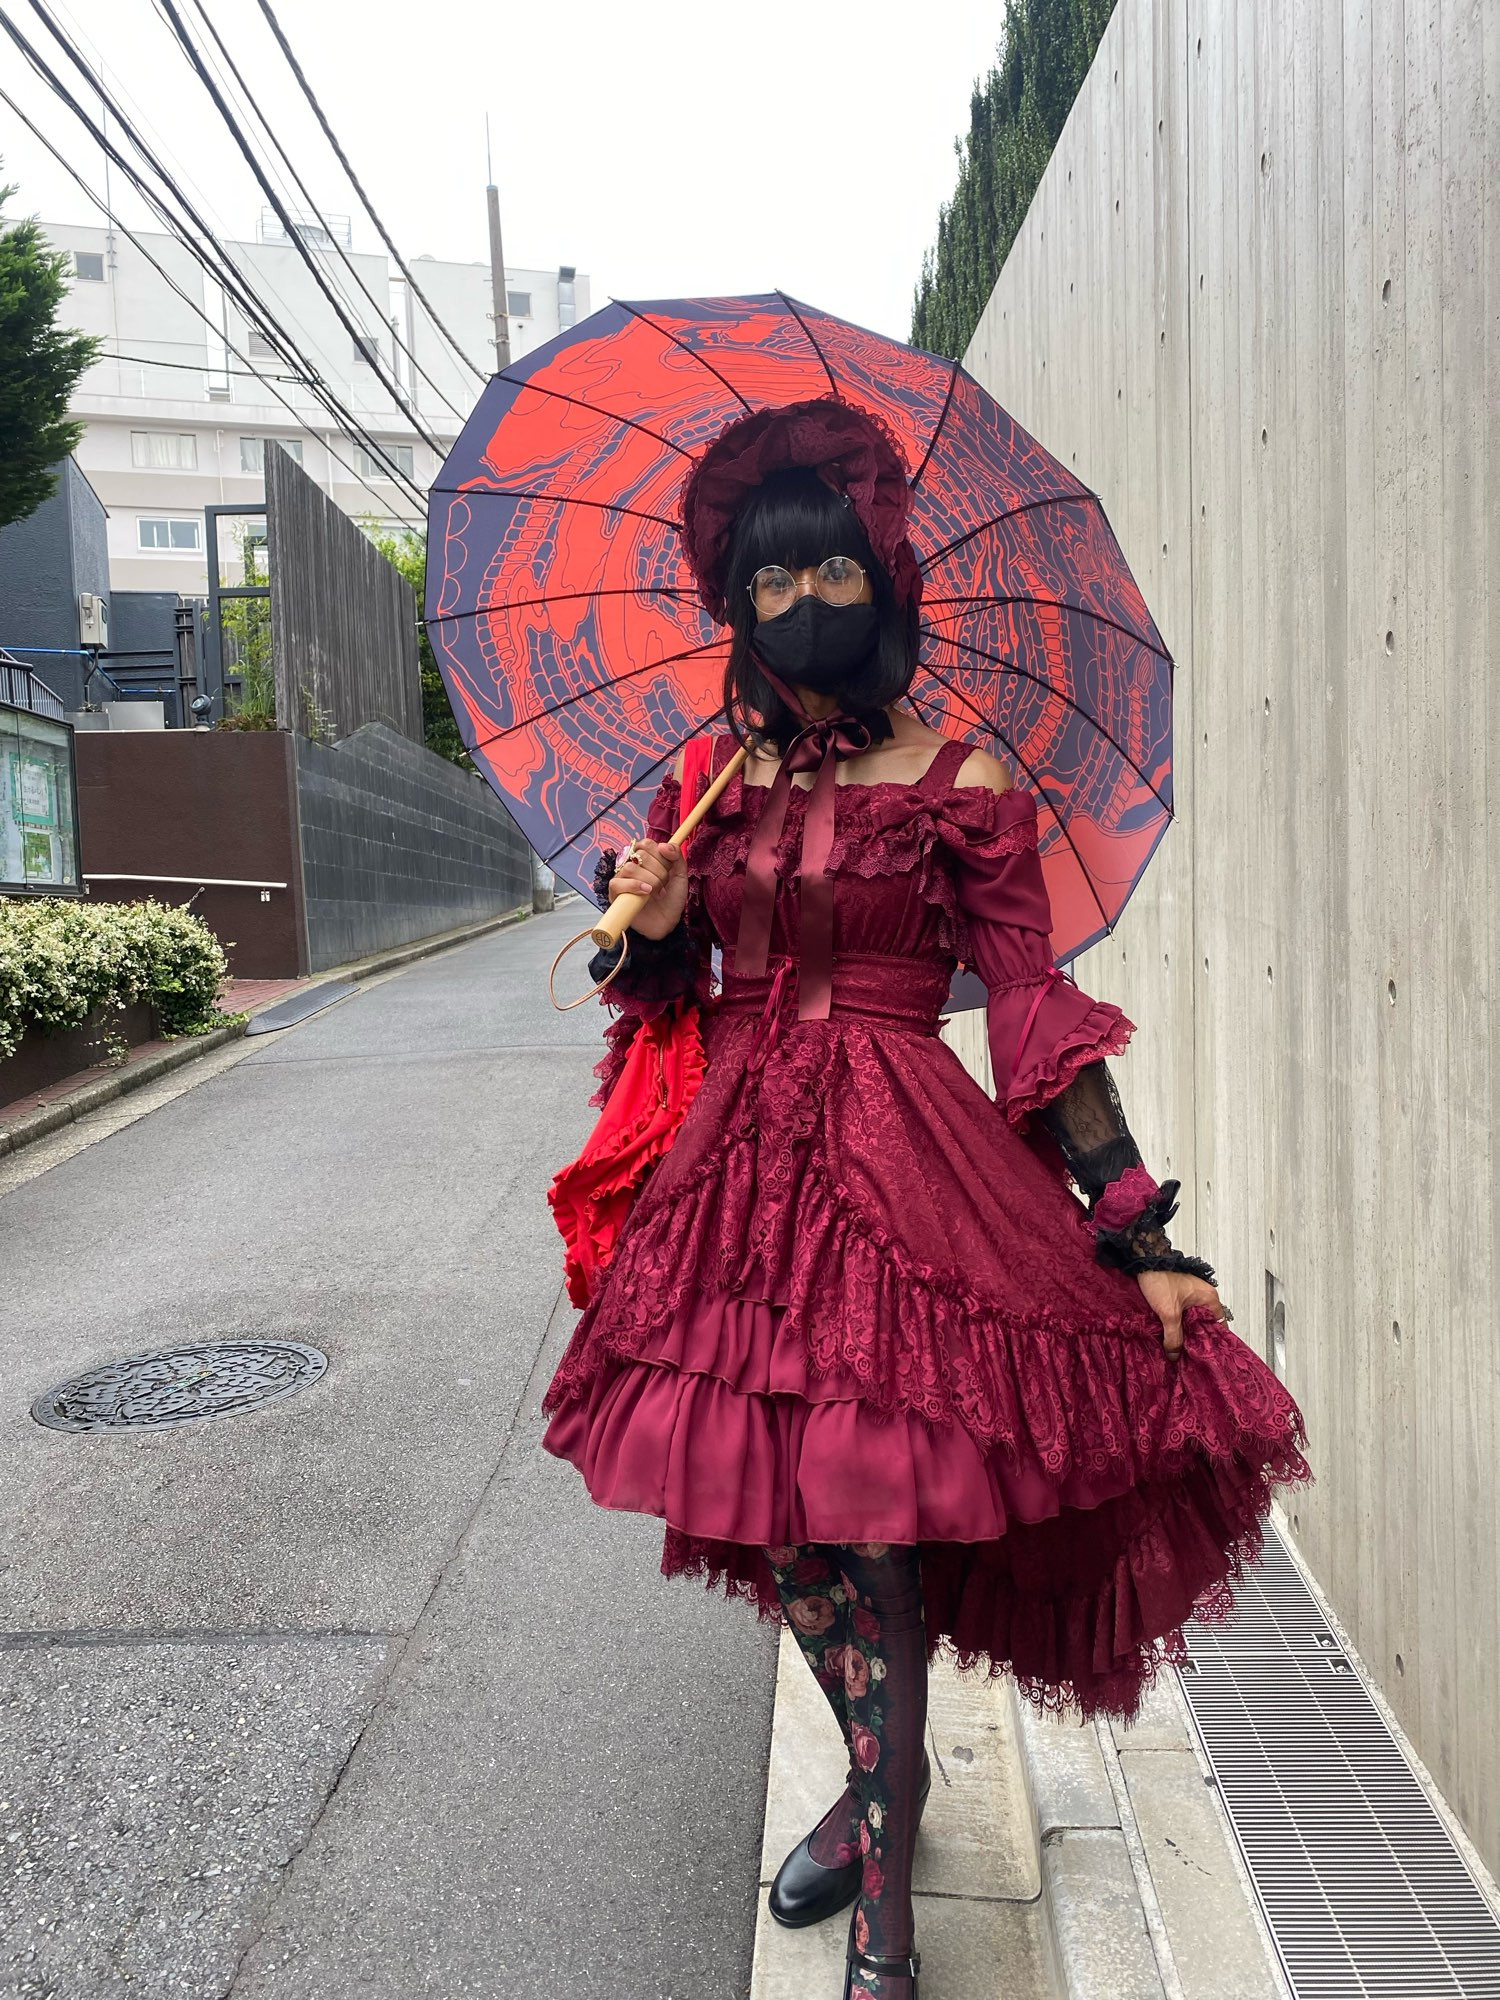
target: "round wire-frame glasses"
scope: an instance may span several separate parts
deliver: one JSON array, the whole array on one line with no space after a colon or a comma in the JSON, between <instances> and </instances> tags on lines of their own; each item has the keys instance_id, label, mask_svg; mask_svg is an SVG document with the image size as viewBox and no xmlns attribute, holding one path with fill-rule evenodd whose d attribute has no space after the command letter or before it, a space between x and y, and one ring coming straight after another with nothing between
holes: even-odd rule
<instances>
[{"instance_id":1,"label":"round wire-frame glasses","mask_svg":"<svg viewBox=\"0 0 1500 2000\"><path fill-rule=\"evenodd\" d=\"M807 574L806 570L795 574L783 565L765 565L755 573L747 587L757 613L763 618L775 617L790 609L800 594L800 577ZM837 555L823 559L814 572L814 588L823 601L835 606L848 606L859 600L867 574L860 564L848 557Z\"/></svg>"}]
</instances>

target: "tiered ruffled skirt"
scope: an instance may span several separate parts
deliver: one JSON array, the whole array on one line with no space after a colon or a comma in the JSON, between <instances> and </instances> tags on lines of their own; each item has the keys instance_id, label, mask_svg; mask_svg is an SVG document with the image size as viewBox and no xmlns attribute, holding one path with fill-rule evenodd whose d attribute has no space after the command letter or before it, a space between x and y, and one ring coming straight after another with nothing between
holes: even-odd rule
<instances>
[{"instance_id":1,"label":"tiered ruffled skirt","mask_svg":"<svg viewBox=\"0 0 1500 2000\"><path fill-rule=\"evenodd\" d=\"M919 1544L930 1651L1013 1677L1035 1703L1129 1717L1163 1661L1184 1658L1183 1621L1223 1616L1277 1485L1310 1479L1301 1415L1288 1392L1252 1350L1210 1312L1188 1312L1183 1353L1172 1361L1135 1281L1098 1266L1081 1207L1044 1154L1016 1134L934 1031L941 992L909 992L905 1018L865 1004L855 970L827 1022L788 1022L768 1045L754 1007L729 1007L708 1027L708 1076L673 1147L642 1191L600 1296L585 1310L546 1397L546 1449L576 1464L598 1504L659 1515L667 1524L662 1566L750 1598L769 1621L783 1614L763 1548L818 1540Z\"/></svg>"}]
</instances>

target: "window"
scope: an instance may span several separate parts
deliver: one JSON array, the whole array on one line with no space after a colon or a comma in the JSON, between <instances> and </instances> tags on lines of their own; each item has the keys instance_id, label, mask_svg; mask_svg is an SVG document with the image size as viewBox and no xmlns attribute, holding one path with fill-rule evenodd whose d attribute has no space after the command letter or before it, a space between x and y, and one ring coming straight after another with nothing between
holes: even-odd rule
<instances>
[{"instance_id":1,"label":"window","mask_svg":"<svg viewBox=\"0 0 1500 2000\"><path fill-rule=\"evenodd\" d=\"M267 445L276 446L286 452L300 465L303 461L303 440L299 438L279 438L246 437L242 435L239 440L240 454L240 469L243 474L263 474L265 449Z\"/></svg>"},{"instance_id":2,"label":"window","mask_svg":"<svg viewBox=\"0 0 1500 2000\"><path fill-rule=\"evenodd\" d=\"M200 518L157 518L143 517L138 520L138 543L141 550L160 551L199 551L202 545L202 522Z\"/></svg>"},{"instance_id":3,"label":"window","mask_svg":"<svg viewBox=\"0 0 1500 2000\"><path fill-rule=\"evenodd\" d=\"M101 283L105 281L104 257L102 253L94 252L74 251L75 277L76 281Z\"/></svg>"},{"instance_id":4,"label":"window","mask_svg":"<svg viewBox=\"0 0 1500 2000\"><path fill-rule=\"evenodd\" d=\"M532 311L532 296L529 291L507 290L507 308L510 315L517 317L529 317Z\"/></svg>"},{"instance_id":5,"label":"window","mask_svg":"<svg viewBox=\"0 0 1500 2000\"><path fill-rule=\"evenodd\" d=\"M247 353L250 359L280 359L278 351L267 336L258 329L251 327L248 332Z\"/></svg>"},{"instance_id":6,"label":"window","mask_svg":"<svg viewBox=\"0 0 1500 2000\"><path fill-rule=\"evenodd\" d=\"M381 353L379 340L373 336L356 336L353 343L353 358L358 362L363 362L372 366L379 366Z\"/></svg>"},{"instance_id":7,"label":"window","mask_svg":"<svg viewBox=\"0 0 1500 2000\"><path fill-rule=\"evenodd\" d=\"M179 434L150 431L131 431L132 462L134 466L155 469L197 469L196 438L194 434Z\"/></svg>"},{"instance_id":8,"label":"window","mask_svg":"<svg viewBox=\"0 0 1500 2000\"><path fill-rule=\"evenodd\" d=\"M357 473L363 478L391 479L394 475L388 462L392 460L399 472L409 477L413 475L413 446L409 443L392 443L381 445L382 456L378 457L363 446L357 445L355 449L355 464Z\"/></svg>"}]
</instances>

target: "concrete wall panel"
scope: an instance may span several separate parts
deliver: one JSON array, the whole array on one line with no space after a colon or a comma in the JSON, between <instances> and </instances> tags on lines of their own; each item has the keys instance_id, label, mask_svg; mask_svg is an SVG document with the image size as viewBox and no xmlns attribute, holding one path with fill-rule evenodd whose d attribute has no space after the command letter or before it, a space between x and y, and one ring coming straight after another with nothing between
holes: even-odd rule
<instances>
[{"instance_id":1,"label":"concrete wall panel","mask_svg":"<svg viewBox=\"0 0 1500 2000\"><path fill-rule=\"evenodd\" d=\"M1500 826L1490 800L1500 769L1493 578L1499 573L1500 281L1495 189L1500 186L1500 11L1479 0L1256 0L1121 0L966 359L1004 404L1099 492L1176 660L1176 820L1114 936L1078 963L1080 982L1122 1003L1141 1028L1116 1073L1149 1162L1185 1181L1176 1237L1215 1261L1240 1334L1266 1352L1272 1298L1284 1303L1287 1380L1308 1417L1317 1485L1290 1500L1293 1531L1413 1740L1492 1867L1500 1863L1500 1480L1496 1477L1497 1079L1495 992Z\"/></svg>"}]
</instances>

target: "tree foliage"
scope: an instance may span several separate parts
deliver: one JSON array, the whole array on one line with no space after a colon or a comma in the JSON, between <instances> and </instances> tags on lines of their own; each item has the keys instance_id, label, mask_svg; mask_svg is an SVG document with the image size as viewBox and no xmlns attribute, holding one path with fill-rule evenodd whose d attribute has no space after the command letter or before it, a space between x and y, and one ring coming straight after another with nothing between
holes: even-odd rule
<instances>
[{"instance_id":1,"label":"tree foliage","mask_svg":"<svg viewBox=\"0 0 1500 2000\"><path fill-rule=\"evenodd\" d=\"M269 598L223 598L219 607L223 667L226 680L235 684L234 706L215 727L233 730L274 730L278 725L271 615ZM267 583L266 545L248 524L238 530L243 585L256 586Z\"/></svg>"},{"instance_id":2,"label":"tree foliage","mask_svg":"<svg viewBox=\"0 0 1500 2000\"><path fill-rule=\"evenodd\" d=\"M473 770L473 762L463 744L424 624L419 622L419 643L425 746L464 769ZM395 531L366 521L362 524L378 550L410 584L420 606L425 597L426 535L414 530Z\"/></svg>"},{"instance_id":3,"label":"tree foliage","mask_svg":"<svg viewBox=\"0 0 1500 2000\"><path fill-rule=\"evenodd\" d=\"M0 527L29 516L53 493L57 484L56 465L76 448L84 425L68 417L68 404L76 382L98 353L99 340L57 327L56 316L68 290L69 257L50 249L35 219L8 224L0 217ZM0 187L0 211L15 193L15 188Z\"/></svg>"},{"instance_id":4,"label":"tree foliage","mask_svg":"<svg viewBox=\"0 0 1500 2000\"><path fill-rule=\"evenodd\" d=\"M972 93L969 132L954 144L959 168L954 194L940 211L936 244L926 255L914 299L911 339L916 346L957 359L963 354L1017 234L1112 12L1115 0L1007 0L997 63Z\"/></svg>"}]
</instances>

